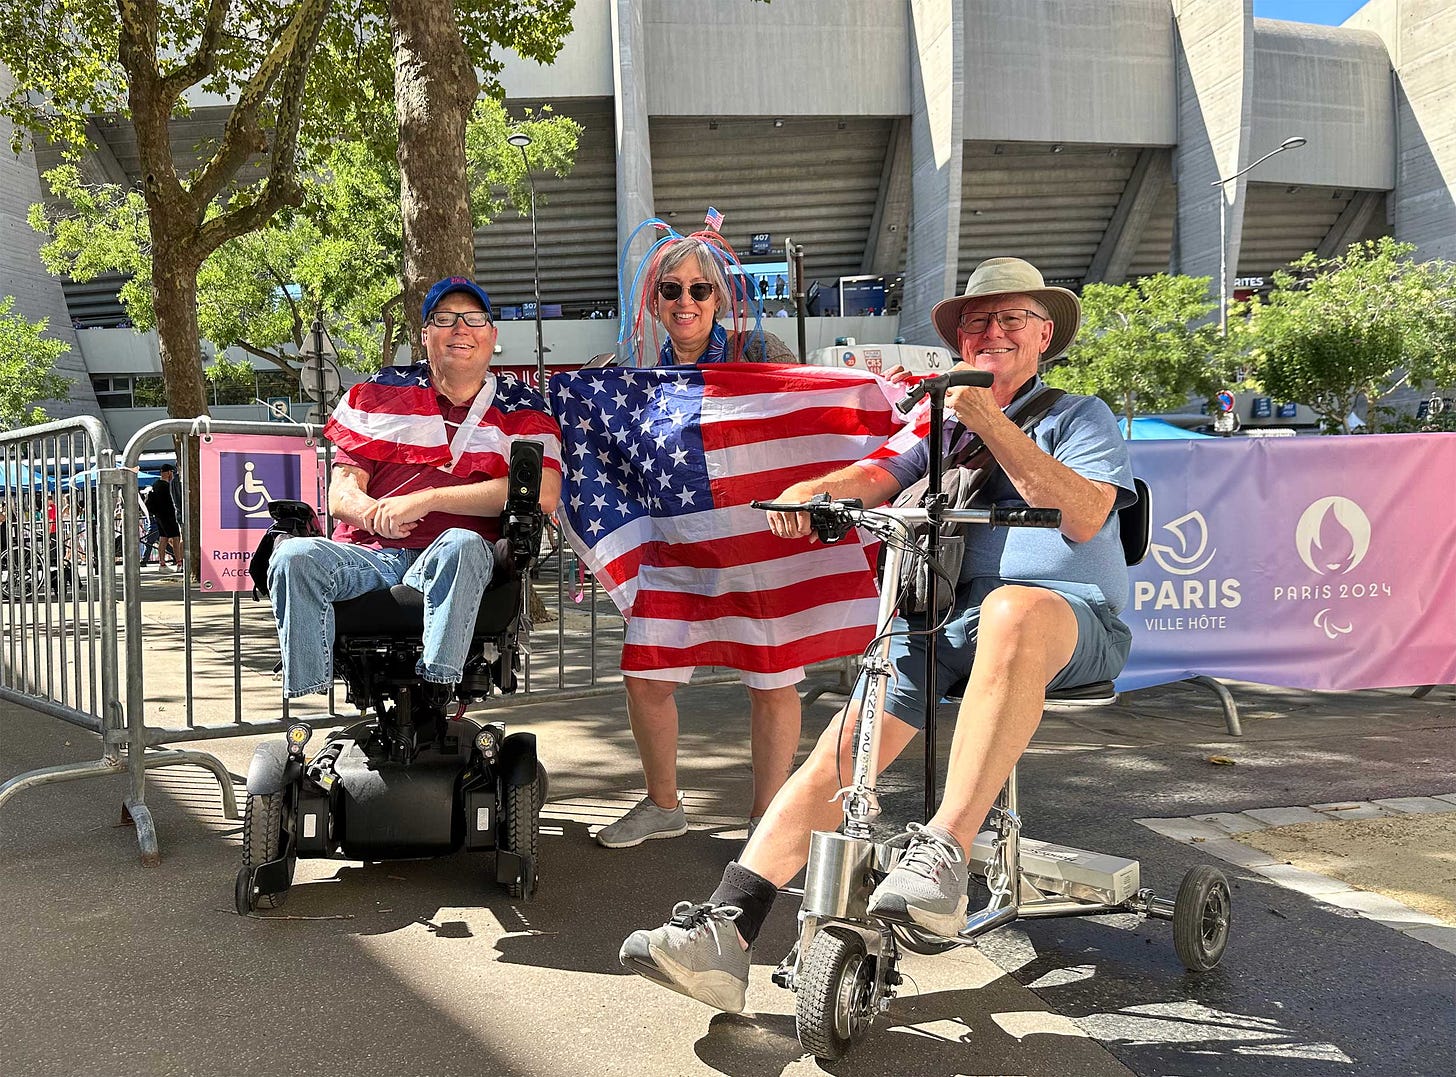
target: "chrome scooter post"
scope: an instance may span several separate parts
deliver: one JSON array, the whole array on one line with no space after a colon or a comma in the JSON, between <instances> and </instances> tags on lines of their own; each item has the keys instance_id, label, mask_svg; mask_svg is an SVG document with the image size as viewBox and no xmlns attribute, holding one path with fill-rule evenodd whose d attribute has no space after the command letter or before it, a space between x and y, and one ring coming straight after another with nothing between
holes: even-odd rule
<instances>
[{"instance_id":1,"label":"chrome scooter post","mask_svg":"<svg viewBox=\"0 0 1456 1077\"><path fill-rule=\"evenodd\" d=\"M958 937L967 942L1014 919L1018 916L1022 883L1020 870L1019 845L1021 822L1018 806L1017 770L1014 766L993 810L998 818L990 856L987 863L985 882L990 893L985 907L969 916Z\"/></svg>"},{"instance_id":2,"label":"chrome scooter post","mask_svg":"<svg viewBox=\"0 0 1456 1077\"><path fill-rule=\"evenodd\" d=\"M881 725L885 699L885 686L892 669L888 657L891 641L889 633L898 603L900 569L905 553L898 543L886 543L884 577L877 617L877 635L873 650L865 661L866 691L856 735L854 772L851 787L841 791L845 818L844 835L867 840L871 835L870 825L880 812L875 783L879 768ZM902 520L889 521L904 542L909 540L909 529Z\"/></svg>"}]
</instances>

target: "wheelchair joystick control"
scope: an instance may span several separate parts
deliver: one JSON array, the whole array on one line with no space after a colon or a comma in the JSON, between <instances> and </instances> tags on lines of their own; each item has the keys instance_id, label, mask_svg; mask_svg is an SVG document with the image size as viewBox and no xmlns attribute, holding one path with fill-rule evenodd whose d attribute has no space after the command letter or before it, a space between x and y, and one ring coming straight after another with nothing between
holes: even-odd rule
<instances>
[{"instance_id":1,"label":"wheelchair joystick control","mask_svg":"<svg viewBox=\"0 0 1456 1077\"><path fill-rule=\"evenodd\" d=\"M507 477L508 487L504 515L504 537L515 566L524 572L537 552L544 523L544 516L540 508L540 492L545 449L539 441L517 440L512 443Z\"/></svg>"}]
</instances>

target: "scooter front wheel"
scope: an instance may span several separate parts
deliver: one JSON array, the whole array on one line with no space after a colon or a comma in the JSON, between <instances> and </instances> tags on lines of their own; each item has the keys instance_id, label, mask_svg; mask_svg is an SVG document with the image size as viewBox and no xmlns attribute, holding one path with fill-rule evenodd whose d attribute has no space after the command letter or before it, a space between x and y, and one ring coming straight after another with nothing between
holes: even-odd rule
<instances>
[{"instance_id":1,"label":"scooter front wheel","mask_svg":"<svg viewBox=\"0 0 1456 1077\"><path fill-rule=\"evenodd\" d=\"M864 942L858 934L845 928L829 926L816 933L796 984L796 1028L801 1045L819 1059L838 1060L853 1043L863 1038L873 1020L874 962L866 953Z\"/></svg>"}]
</instances>

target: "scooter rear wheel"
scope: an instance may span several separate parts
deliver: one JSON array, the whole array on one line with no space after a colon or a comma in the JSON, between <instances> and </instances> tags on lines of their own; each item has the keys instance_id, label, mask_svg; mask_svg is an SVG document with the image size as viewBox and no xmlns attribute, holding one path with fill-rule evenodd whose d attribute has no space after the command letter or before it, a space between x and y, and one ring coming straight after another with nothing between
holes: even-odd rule
<instances>
[{"instance_id":1,"label":"scooter rear wheel","mask_svg":"<svg viewBox=\"0 0 1456 1077\"><path fill-rule=\"evenodd\" d=\"M1210 970L1219 963L1227 946L1231 911L1231 893L1225 876L1215 868L1204 865L1190 870L1183 878L1174 903L1173 930L1175 949L1182 963L1191 971L1202 972Z\"/></svg>"},{"instance_id":2,"label":"scooter rear wheel","mask_svg":"<svg viewBox=\"0 0 1456 1077\"><path fill-rule=\"evenodd\" d=\"M830 926L816 933L796 984L796 1027L800 1044L818 1059L837 1060L855 1042L863 1038L873 1020L872 997L875 978L873 959L868 957L862 937L848 929Z\"/></svg>"},{"instance_id":3,"label":"scooter rear wheel","mask_svg":"<svg viewBox=\"0 0 1456 1077\"><path fill-rule=\"evenodd\" d=\"M286 901L287 891L258 895L252 884L253 869L260 864L275 860L283 846L284 813L286 808L284 794L280 792L248 795L245 805L243 831L243 866L238 875L235 890L235 903L239 914L246 915L258 907L273 909L281 907ZM287 866L288 880L292 880L296 859L290 855Z\"/></svg>"}]
</instances>

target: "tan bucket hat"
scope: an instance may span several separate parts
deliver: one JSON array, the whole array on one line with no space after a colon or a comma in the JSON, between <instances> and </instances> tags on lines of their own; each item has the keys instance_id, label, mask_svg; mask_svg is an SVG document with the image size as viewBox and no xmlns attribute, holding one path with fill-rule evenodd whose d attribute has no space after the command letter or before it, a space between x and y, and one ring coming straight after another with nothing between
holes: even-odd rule
<instances>
[{"instance_id":1,"label":"tan bucket hat","mask_svg":"<svg viewBox=\"0 0 1456 1077\"><path fill-rule=\"evenodd\" d=\"M1041 273L1027 261L1013 257L994 257L982 261L972 273L961 296L940 302L932 310L933 324L954 355L960 356L960 348L957 327L963 307L972 300L1001 295L1025 295L1036 299L1045 307L1054 325L1051 341L1041 358L1044 363L1060 355L1074 340L1080 325L1080 301L1074 293L1064 288L1047 286Z\"/></svg>"}]
</instances>

